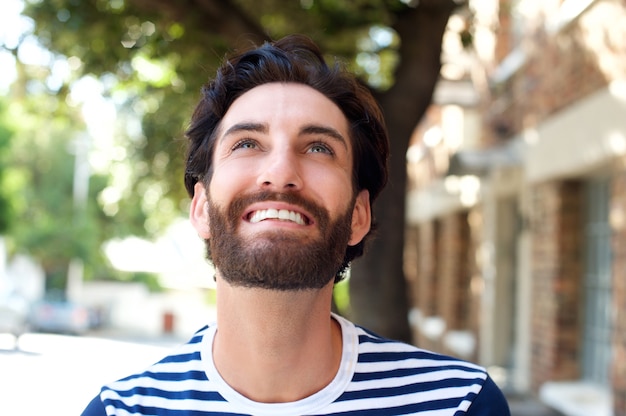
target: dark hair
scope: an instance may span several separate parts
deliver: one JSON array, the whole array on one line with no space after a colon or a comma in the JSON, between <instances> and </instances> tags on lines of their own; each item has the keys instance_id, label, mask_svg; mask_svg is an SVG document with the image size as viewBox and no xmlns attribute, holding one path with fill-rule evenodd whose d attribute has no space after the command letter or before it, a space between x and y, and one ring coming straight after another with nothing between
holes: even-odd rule
<instances>
[{"instance_id":1,"label":"dark hair","mask_svg":"<svg viewBox=\"0 0 626 416\"><path fill-rule=\"evenodd\" d=\"M368 189L371 205L387 183L389 146L387 133L381 110L367 87L358 82L356 78L336 63L332 66L327 65L317 45L307 37L300 35L291 35L277 41L265 43L261 46L239 54L225 61L218 70L214 79L202 88L202 98L196 107L186 134L189 143L184 183L190 196L194 195L194 186L199 180L208 186L212 173L212 158L219 124L233 102L246 92L260 85L275 82L290 82L308 85L323 94L340 108L348 121L354 157L353 175L353 185L356 191ZM376 227L372 220L372 228L366 237L357 245L347 247L343 268L337 273L337 282L353 259L363 254L365 240Z\"/></svg>"}]
</instances>

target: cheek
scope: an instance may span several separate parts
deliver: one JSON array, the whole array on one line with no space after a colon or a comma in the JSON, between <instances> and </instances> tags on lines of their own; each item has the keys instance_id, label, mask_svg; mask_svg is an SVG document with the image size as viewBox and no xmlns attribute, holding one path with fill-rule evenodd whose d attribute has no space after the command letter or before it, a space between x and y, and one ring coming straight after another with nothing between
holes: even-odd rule
<instances>
[{"instance_id":1,"label":"cheek","mask_svg":"<svg viewBox=\"0 0 626 416\"><path fill-rule=\"evenodd\" d=\"M327 201L328 207L343 212L348 208L354 194L354 187L350 175L347 175L345 171L341 169L334 169L324 168L311 175L312 179L309 183L309 188L323 200Z\"/></svg>"},{"instance_id":2,"label":"cheek","mask_svg":"<svg viewBox=\"0 0 626 416\"><path fill-rule=\"evenodd\" d=\"M244 183L246 176L246 172L244 168L235 169L228 166L223 166L213 172L209 185L209 193L213 201L218 203L219 205L223 205L223 201L231 199L232 195L236 194Z\"/></svg>"}]
</instances>

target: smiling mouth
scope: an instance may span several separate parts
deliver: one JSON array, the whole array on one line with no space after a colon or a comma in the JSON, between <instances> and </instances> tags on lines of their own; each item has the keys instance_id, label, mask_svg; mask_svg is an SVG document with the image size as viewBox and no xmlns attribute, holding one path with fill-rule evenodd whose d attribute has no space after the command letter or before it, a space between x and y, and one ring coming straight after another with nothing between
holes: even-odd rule
<instances>
[{"instance_id":1,"label":"smiling mouth","mask_svg":"<svg viewBox=\"0 0 626 416\"><path fill-rule=\"evenodd\" d=\"M268 209L264 210L260 210L256 211L250 214L249 219L250 223L258 223L265 220L276 220L297 223L295 224L302 225L306 225L310 223L310 220L301 214L297 212L283 209L278 210L276 209Z\"/></svg>"}]
</instances>

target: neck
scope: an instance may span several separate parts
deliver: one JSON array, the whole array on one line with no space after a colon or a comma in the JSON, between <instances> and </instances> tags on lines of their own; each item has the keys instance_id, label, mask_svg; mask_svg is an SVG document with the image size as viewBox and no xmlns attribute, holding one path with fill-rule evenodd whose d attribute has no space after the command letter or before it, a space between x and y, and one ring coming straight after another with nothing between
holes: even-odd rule
<instances>
[{"instance_id":1,"label":"neck","mask_svg":"<svg viewBox=\"0 0 626 416\"><path fill-rule=\"evenodd\" d=\"M235 287L218 278L218 302L217 315L218 327L213 348L213 356L217 369L228 384L246 397L259 402L289 402L304 398L320 390L332 381L339 367L342 347L340 326L330 317L330 306L333 285L332 281L320 290L292 291L281 291Z\"/></svg>"}]
</instances>

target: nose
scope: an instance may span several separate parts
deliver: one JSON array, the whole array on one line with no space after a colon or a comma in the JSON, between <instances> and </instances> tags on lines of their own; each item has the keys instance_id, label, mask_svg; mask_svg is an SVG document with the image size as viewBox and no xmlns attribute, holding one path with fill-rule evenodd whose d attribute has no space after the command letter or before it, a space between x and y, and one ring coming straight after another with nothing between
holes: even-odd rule
<instances>
[{"instance_id":1,"label":"nose","mask_svg":"<svg viewBox=\"0 0 626 416\"><path fill-rule=\"evenodd\" d=\"M301 189L303 184L297 155L295 155L288 149L277 149L272 151L266 156L257 180L257 185L266 190L280 191L291 190L293 191Z\"/></svg>"}]
</instances>

